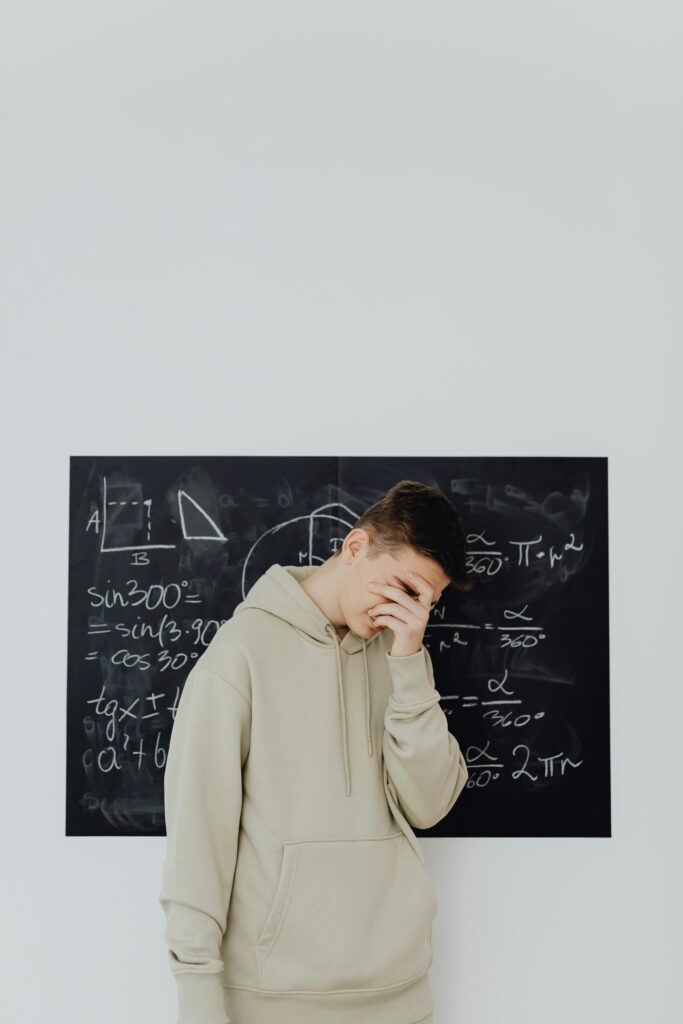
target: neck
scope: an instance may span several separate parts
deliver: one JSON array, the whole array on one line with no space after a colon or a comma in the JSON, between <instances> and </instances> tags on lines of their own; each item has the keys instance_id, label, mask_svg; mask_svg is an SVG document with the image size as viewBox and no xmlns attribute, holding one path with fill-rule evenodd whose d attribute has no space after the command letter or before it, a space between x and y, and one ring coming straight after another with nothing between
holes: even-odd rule
<instances>
[{"instance_id":1,"label":"neck","mask_svg":"<svg viewBox=\"0 0 683 1024\"><path fill-rule=\"evenodd\" d=\"M338 560L329 560L320 565L302 581L300 585L333 625L339 637L343 639L348 630L339 602L340 578L338 569L342 567Z\"/></svg>"}]
</instances>

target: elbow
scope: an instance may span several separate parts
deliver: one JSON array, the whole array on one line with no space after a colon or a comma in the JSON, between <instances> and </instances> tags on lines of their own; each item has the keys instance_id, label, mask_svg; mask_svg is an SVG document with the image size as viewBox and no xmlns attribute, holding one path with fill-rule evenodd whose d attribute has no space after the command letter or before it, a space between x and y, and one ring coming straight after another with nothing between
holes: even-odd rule
<instances>
[{"instance_id":1,"label":"elbow","mask_svg":"<svg viewBox=\"0 0 683 1024\"><path fill-rule=\"evenodd\" d=\"M438 823L442 818L444 814L439 813L435 814L428 815L424 814L418 815L412 814L406 816L411 826L411 827L423 830L429 829Z\"/></svg>"},{"instance_id":2,"label":"elbow","mask_svg":"<svg viewBox=\"0 0 683 1024\"><path fill-rule=\"evenodd\" d=\"M427 814L424 807L421 813L411 815L410 824L420 829L430 829L443 820L453 807L465 787L469 775L464 758L460 755L458 763L458 769L454 783L447 792L447 797L439 802L437 806L431 808Z\"/></svg>"},{"instance_id":3,"label":"elbow","mask_svg":"<svg viewBox=\"0 0 683 1024\"><path fill-rule=\"evenodd\" d=\"M444 812L442 816L445 816L452 808L460 795L464 789L468 779L469 775L463 755L460 752L458 764L458 772L456 776L456 780Z\"/></svg>"}]
</instances>

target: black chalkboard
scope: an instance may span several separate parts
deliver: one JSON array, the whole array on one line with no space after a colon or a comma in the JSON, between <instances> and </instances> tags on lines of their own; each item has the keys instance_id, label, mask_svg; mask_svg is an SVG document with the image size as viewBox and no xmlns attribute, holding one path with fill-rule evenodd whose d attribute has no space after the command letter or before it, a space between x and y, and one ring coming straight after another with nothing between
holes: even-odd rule
<instances>
[{"instance_id":1,"label":"black chalkboard","mask_svg":"<svg viewBox=\"0 0 683 1024\"><path fill-rule=\"evenodd\" d=\"M272 564L320 564L334 551L363 510L402 478L437 485L460 509L474 589L466 593L447 588L425 635L449 727L458 738L469 766L468 784L446 819L420 835L467 836L610 836L607 458L457 457L71 457L70 462L69 611L67 685L67 835L164 835L163 773L175 708L190 667L256 579Z\"/></svg>"}]
</instances>

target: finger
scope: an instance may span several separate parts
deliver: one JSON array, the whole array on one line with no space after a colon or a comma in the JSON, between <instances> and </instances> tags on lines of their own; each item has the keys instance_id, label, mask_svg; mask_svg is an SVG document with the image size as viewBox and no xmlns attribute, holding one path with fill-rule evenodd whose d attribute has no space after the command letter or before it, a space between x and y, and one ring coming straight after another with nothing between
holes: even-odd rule
<instances>
[{"instance_id":1,"label":"finger","mask_svg":"<svg viewBox=\"0 0 683 1024\"><path fill-rule=\"evenodd\" d=\"M374 621L376 621L383 616L393 617L407 625L414 624L414 614L411 610L403 608L391 603L386 603L375 606L369 612Z\"/></svg>"},{"instance_id":2,"label":"finger","mask_svg":"<svg viewBox=\"0 0 683 1024\"><path fill-rule=\"evenodd\" d=\"M381 595L401 606L410 609L417 600L406 593L403 587L389 584L378 584L370 591L376 595Z\"/></svg>"},{"instance_id":3,"label":"finger","mask_svg":"<svg viewBox=\"0 0 683 1024\"><path fill-rule=\"evenodd\" d=\"M413 600L411 607L407 608L394 602L381 603L374 606L369 610L369 614L375 615L384 613L395 616L407 625L417 629L420 627L424 629L428 621L429 615L428 610Z\"/></svg>"},{"instance_id":4,"label":"finger","mask_svg":"<svg viewBox=\"0 0 683 1024\"><path fill-rule=\"evenodd\" d=\"M406 571L405 575L407 578L407 585L412 589L418 591L418 599L428 607L432 604L434 596L434 588L421 576L417 573L410 571Z\"/></svg>"},{"instance_id":5,"label":"finger","mask_svg":"<svg viewBox=\"0 0 683 1024\"><path fill-rule=\"evenodd\" d=\"M402 626L405 625L402 621L397 619L393 616L384 614L373 618L373 625L385 625L395 631Z\"/></svg>"}]
</instances>

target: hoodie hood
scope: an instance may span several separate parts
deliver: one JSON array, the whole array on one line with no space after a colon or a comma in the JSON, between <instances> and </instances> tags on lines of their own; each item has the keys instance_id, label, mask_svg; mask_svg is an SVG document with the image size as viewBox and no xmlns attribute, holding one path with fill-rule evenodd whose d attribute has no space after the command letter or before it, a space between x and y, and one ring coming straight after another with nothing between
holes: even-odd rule
<instances>
[{"instance_id":1,"label":"hoodie hood","mask_svg":"<svg viewBox=\"0 0 683 1024\"><path fill-rule=\"evenodd\" d=\"M288 623L300 636L302 640L327 649L334 660L339 701L339 724L347 796L351 795L348 730L344 697L342 653L362 656L365 679L366 726L368 757L374 756L371 728L371 697L367 653L367 647L379 639L379 632L368 638L360 637L351 630L340 640L333 625L301 585L301 581L314 572L317 566L298 566L275 563L255 582L244 599L234 610L234 617L255 608L264 611Z\"/></svg>"}]
</instances>

